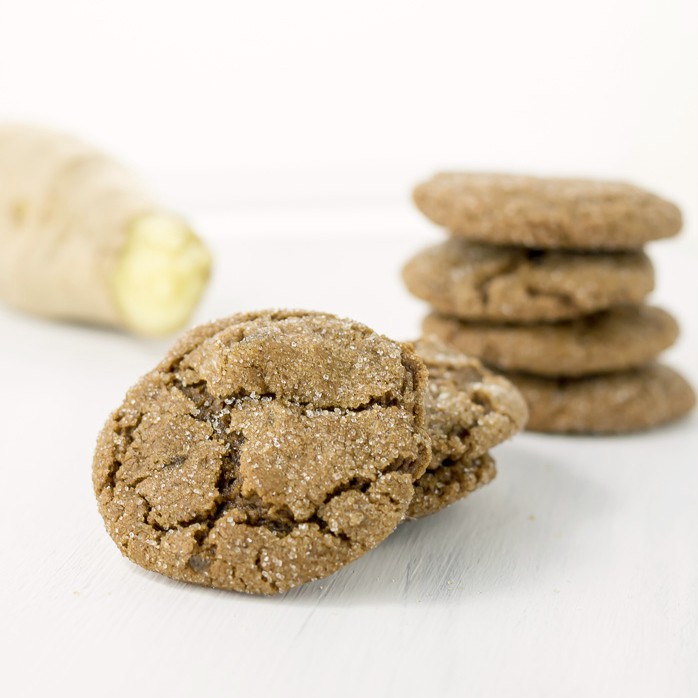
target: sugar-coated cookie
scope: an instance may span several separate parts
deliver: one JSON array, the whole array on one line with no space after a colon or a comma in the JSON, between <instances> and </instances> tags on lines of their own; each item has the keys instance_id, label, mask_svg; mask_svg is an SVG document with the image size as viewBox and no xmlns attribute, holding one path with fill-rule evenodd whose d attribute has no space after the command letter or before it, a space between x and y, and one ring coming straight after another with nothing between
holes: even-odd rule
<instances>
[{"instance_id":1,"label":"sugar-coated cookie","mask_svg":"<svg viewBox=\"0 0 698 698\"><path fill-rule=\"evenodd\" d=\"M507 374L526 397L530 412L527 428L532 431L568 433L619 433L643 430L678 419L692 410L696 400L693 389L679 373L664 365L654 363L643 367L609 374L578 378L554 379L522 374Z\"/></svg>"},{"instance_id":2,"label":"sugar-coated cookie","mask_svg":"<svg viewBox=\"0 0 698 698\"><path fill-rule=\"evenodd\" d=\"M452 172L438 174L415 188L413 198L418 208L434 222L449 229L454 235L476 241L497 244L559 249L630 249L639 247L650 241L675 235L682 227L682 216L678 207L654 194L628 183L620 182L494 174Z\"/></svg>"},{"instance_id":3,"label":"sugar-coated cookie","mask_svg":"<svg viewBox=\"0 0 698 698\"><path fill-rule=\"evenodd\" d=\"M592 313L615 305L640 303L654 288L654 271L649 259L642 251L583 253L566 251L534 250L522 247L499 247L452 238L419 252L404 266L403 277L408 290L441 313L471 320L523 323L569 319Z\"/></svg>"},{"instance_id":4,"label":"sugar-coated cookie","mask_svg":"<svg viewBox=\"0 0 698 698\"><path fill-rule=\"evenodd\" d=\"M425 363L429 373L426 397L426 424L432 446L432 457L426 473L415 484L415 495L408 511L409 517L419 517L439 510L468 494L478 487L490 481L495 475L494 461L485 453L491 448L511 437L523 428L527 418L527 407L519 391L507 380L484 367L478 360L448 348L432 337L415 342L415 349Z\"/></svg>"},{"instance_id":5,"label":"sugar-coated cookie","mask_svg":"<svg viewBox=\"0 0 698 698\"><path fill-rule=\"evenodd\" d=\"M273 594L330 574L379 544L405 516L414 493L413 482L423 474L431 455L424 420L426 368L410 346L394 342L357 323L330 315L298 311L270 311L235 316L189 331L163 361L133 387L100 433L93 466L94 487L108 532L126 556L143 567L183 581L252 593Z\"/></svg>"},{"instance_id":6,"label":"sugar-coated cookie","mask_svg":"<svg viewBox=\"0 0 698 698\"><path fill-rule=\"evenodd\" d=\"M676 320L666 311L650 306L620 306L599 313L569 321L528 325L500 325L462 321L458 319L433 313L424 318L422 329L425 336L433 335L463 352L478 357L486 364L502 370L529 372L544 376L579 376L603 372L609 372L639 366L651 360L675 342L679 331Z\"/></svg>"}]
</instances>

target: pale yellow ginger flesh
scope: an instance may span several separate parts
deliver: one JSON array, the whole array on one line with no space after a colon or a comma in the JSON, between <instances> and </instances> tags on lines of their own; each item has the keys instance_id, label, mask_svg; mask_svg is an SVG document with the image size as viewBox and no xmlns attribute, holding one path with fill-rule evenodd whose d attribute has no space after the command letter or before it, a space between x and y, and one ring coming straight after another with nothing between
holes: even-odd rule
<instances>
[{"instance_id":1,"label":"pale yellow ginger flesh","mask_svg":"<svg viewBox=\"0 0 698 698\"><path fill-rule=\"evenodd\" d=\"M206 285L210 271L212 257L198 237L183 223L174 217L162 214L149 214L136 219L129 227L124 247L116 267L113 280L115 299L125 324L136 333L155 336L169 334L184 325L195 307Z\"/></svg>"}]
</instances>

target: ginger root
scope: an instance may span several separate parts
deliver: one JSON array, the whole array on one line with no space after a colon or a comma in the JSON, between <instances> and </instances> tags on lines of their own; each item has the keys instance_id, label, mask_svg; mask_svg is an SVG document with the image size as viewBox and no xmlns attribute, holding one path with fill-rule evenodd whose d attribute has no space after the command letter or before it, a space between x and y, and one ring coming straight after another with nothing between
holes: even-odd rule
<instances>
[{"instance_id":1,"label":"ginger root","mask_svg":"<svg viewBox=\"0 0 698 698\"><path fill-rule=\"evenodd\" d=\"M19 309L51 318L107 325L150 336L165 335L183 327L195 307L207 283L211 265L211 254L186 223L153 201L136 178L110 158L75 139L30 125L0 126L0 299Z\"/></svg>"}]
</instances>

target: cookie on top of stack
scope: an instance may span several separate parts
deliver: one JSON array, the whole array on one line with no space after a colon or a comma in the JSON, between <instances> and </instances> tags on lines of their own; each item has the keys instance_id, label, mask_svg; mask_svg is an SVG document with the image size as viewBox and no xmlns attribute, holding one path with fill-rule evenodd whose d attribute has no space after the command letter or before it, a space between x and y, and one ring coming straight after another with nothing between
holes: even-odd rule
<instances>
[{"instance_id":1,"label":"cookie on top of stack","mask_svg":"<svg viewBox=\"0 0 698 698\"><path fill-rule=\"evenodd\" d=\"M414 189L414 201L422 213L449 232L450 238L417 254L406 265L402 275L410 291L433 307L423 324L423 335L436 338L502 372L518 386L530 406L528 428L537 432L618 433L644 429L679 418L694 408L695 394L685 379L674 370L655 361L658 355L674 343L680 330L670 313L644 303L654 286L654 267L642 248L645 243L677 234L683 225L680 210L672 203L627 183L490 174L441 173Z\"/></svg>"}]
</instances>

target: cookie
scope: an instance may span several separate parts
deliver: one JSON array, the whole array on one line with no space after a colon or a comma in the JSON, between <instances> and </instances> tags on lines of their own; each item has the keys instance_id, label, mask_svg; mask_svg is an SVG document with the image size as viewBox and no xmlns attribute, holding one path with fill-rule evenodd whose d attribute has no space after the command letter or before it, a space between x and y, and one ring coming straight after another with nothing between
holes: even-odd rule
<instances>
[{"instance_id":1,"label":"cookie","mask_svg":"<svg viewBox=\"0 0 698 698\"><path fill-rule=\"evenodd\" d=\"M619 433L643 430L678 419L692 410L696 400L692 388L680 374L666 366L654 363L643 367L615 373L579 378L553 379L520 374L507 374L526 398L531 414L526 428L533 431L567 433Z\"/></svg>"},{"instance_id":2,"label":"cookie","mask_svg":"<svg viewBox=\"0 0 698 698\"><path fill-rule=\"evenodd\" d=\"M551 321L574 318L616 305L640 303L654 287L654 271L649 258L641 251L613 252L589 254L564 251L533 250L521 247L499 247L451 239L424 250L411 259L403 269L403 278L409 290L441 313L471 320L521 322Z\"/></svg>"},{"instance_id":3,"label":"cookie","mask_svg":"<svg viewBox=\"0 0 698 698\"><path fill-rule=\"evenodd\" d=\"M568 249L630 249L639 247L650 241L675 235L682 227L682 216L678 207L654 194L627 183L578 179L544 178L499 174L459 173L440 173L415 188L413 197L418 209L434 222L449 229L454 235L475 241L506 245L521 245L537 248Z\"/></svg>"},{"instance_id":4,"label":"cookie","mask_svg":"<svg viewBox=\"0 0 698 698\"><path fill-rule=\"evenodd\" d=\"M527 372L545 376L578 376L620 370L641 365L651 360L674 343L678 335L678 325L670 314L656 307L644 306L620 306L596 314L554 324L504 325L464 322L457 319L432 313L425 318L422 328L425 336L433 335L461 351L478 357L485 363L498 369Z\"/></svg>"},{"instance_id":5,"label":"cookie","mask_svg":"<svg viewBox=\"0 0 698 698\"><path fill-rule=\"evenodd\" d=\"M93 465L93 483L106 528L125 556L141 566L179 580L250 593L273 594L328 575L378 545L404 517L414 493L413 482L422 475L430 459L429 438L424 425L424 396L428 372L410 346L396 343L355 322L325 314L296 311L271 311L234 316L190 331L154 370L139 380L101 431Z\"/></svg>"},{"instance_id":6,"label":"cookie","mask_svg":"<svg viewBox=\"0 0 698 698\"><path fill-rule=\"evenodd\" d=\"M458 461L445 463L440 467L434 470L430 469L415 483L415 494L408 511L408 518L419 518L433 514L458 501L477 489L489 483L496 475L495 460L488 454L484 454L471 460L464 458Z\"/></svg>"},{"instance_id":7,"label":"cookie","mask_svg":"<svg viewBox=\"0 0 698 698\"><path fill-rule=\"evenodd\" d=\"M527 407L520 393L509 381L485 368L478 360L449 349L435 339L423 339L415 343L417 353L426 365L429 375L426 396L426 424L432 446L432 458L426 473L415 483L415 494L407 514L414 518L433 513L458 500L492 479L496 472L493 461L485 452L523 429L527 416Z\"/></svg>"},{"instance_id":8,"label":"cookie","mask_svg":"<svg viewBox=\"0 0 698 698\"><path fill-rule=\"evenodd\" d=\"M432 453L431 469L438 468L446 460L472 459L485 453L499 443L506 440L522 429L527 417L527 407L519 392L510 381L486 368L479 360L452 349L433 338L423 338L413 344L418 356L423 360L428 371L428 380L425 406L427 430L431 439Z\"/></svg>"}]
</instances>

